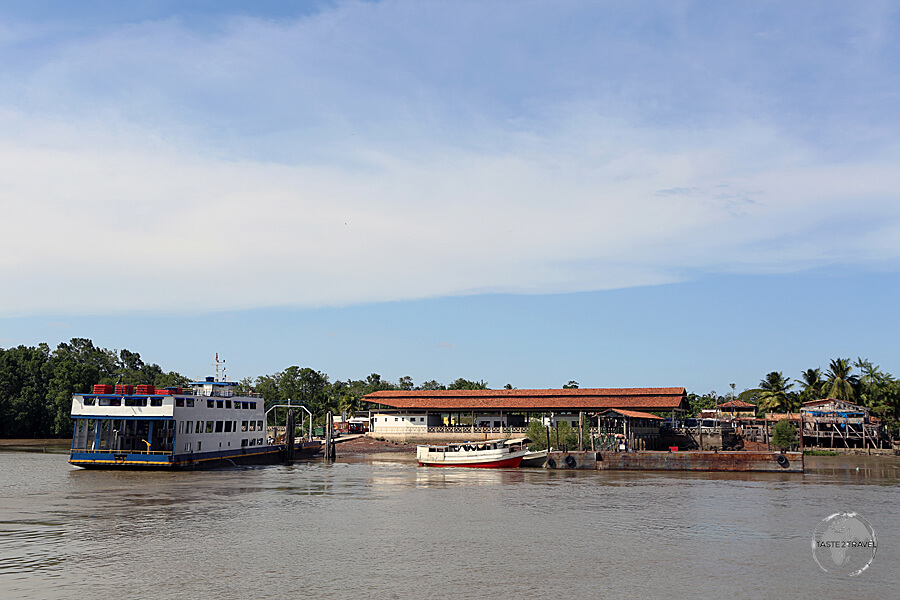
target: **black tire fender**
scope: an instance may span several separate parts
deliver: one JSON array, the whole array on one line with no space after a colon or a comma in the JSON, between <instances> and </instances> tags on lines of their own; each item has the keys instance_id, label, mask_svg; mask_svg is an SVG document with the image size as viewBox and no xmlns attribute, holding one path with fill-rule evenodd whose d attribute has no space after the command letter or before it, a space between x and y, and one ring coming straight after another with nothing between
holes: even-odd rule
<instances>
[{"instance_id":1,"label":"black tire fender","mask_svg":"<svg viewBox=\"0 0 900 600\"><path fill-rule=\"evenodd\" d=\"M566 465L570 468L574 468L577 466L577 462L574 456L570 455L566 455L565 461Z\"/></svg>"},{"instance_id":2,"label":"black tire fender","mask_svg":"<svg viewBox=\"0 0 900 600\"><path fill-rule=\"evenodd\" d=\"M787 468L790 464L788 458L782 454L779 454L776 459L776 463L783 468Z\"/></svg>"},{"instance_id":3,"label":"black tire fender","mask_svg":"<svg viewBox=\"0 0 900 600\"><path fill-rule=\"evenodd\" d=\"M554 458L548 458L547 463L546 463L548 468L552 469L556 469L557 468L557 464Z\"/></svg>"}]
</instances>

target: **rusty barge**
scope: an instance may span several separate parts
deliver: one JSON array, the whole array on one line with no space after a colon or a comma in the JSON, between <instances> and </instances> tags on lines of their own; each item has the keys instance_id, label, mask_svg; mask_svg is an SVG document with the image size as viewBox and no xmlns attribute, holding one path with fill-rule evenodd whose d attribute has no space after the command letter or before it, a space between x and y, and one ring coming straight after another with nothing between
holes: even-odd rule
<instances>
[{"instance_id":1,"label":"rusty barge","mask_svg":"<svg viewBox=\"0 0 900 600\"><path fill-rule=\"evenodd\" d=\"M603 451L576 451L570 452L554 451L549 453L545 467L552 469L605 470L705 471L756 472L804 473L804 461L802 452L706 451L681 451L675 452L653 451L617 452Z\"/></svg>"}]
</instances>

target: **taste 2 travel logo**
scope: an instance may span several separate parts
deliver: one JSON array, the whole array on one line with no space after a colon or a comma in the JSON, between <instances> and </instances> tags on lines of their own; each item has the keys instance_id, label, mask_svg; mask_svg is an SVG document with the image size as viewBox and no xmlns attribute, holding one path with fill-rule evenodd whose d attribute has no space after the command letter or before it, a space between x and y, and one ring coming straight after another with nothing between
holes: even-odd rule
<instances>
[{"instance_id":1,"label":"taste 2 travel logo","mask_svg":"<svg viewBox=\"0 0 900 600\"><path fill-rule=\"evenodd\" d=\"M866 519L854 512L844 511L832 515L822 520L815 530L812 539L812 549L814 560L824 572L850 577L858 575L868 568L874 559L877 547L874 529Z\"/></svg>"}]
</instances>

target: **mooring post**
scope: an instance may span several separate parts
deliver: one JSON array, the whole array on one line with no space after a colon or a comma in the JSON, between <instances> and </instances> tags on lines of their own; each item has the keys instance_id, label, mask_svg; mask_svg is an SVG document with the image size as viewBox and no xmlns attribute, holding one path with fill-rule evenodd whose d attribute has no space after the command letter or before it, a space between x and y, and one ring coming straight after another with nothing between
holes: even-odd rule
<instances>
[{"instance_id":1,"label":"mooring post","mask_svg":"<svg viewBox=\"0 0 900 600\"><path fill-rule=\"evenodd\" d=\"M583 442L584 420L584 415L583 411L579 411L579 423L578 446L578 450L579 452L583 451Z\"/></svg>"},{"instance_id":2,"label":"mooring post","mask_svg":"<svg viewBox=\"0 0 900 600\"><path fill-rule=\"evenodd\" d=\"M292 461L294 458L294 438L295 416L294 410L292 408L288 410L286 420L285 443L285 457L286 461Z\"/></svg>"},{"instance_id":3,"label":"mooring post","mask_svg":"<svg viewBox=\"0 0 900 600\"><path fill-rule=\"evenodd\" d=\"M336 456L335 446L333 436L333 412L329 410L327 413L327 420L325 429L326 435L326 458L333 460Z\"/></svg>"}]
</instances>

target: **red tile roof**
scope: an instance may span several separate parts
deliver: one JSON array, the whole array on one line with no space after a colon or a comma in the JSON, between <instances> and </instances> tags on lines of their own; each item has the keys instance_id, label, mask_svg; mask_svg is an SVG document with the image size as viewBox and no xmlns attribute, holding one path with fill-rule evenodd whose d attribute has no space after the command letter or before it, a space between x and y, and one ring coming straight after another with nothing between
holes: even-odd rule
<instances>
[{"instance_id":1,"label":"red tile roof","mask_svg":"<svg viewBox=\"0 0 900 600\"><path fill-rule=\"evenodd\" d=\"M614 412L626 417L662 420L662 417L648 413L639 411L628 410L620 409L611 409L605 412L602 416Z\"/></svg>"},{"instance_id":2,"label":"red tile roof","mask_svg":"<svg viewBox=\"0 0 900 600\"><path fill-rule=\"evenodd\" d=\"M758 407L756 405L740 400L735 399L721 404L717 404L716 408L726 408L749 409L755 409Z\"/></svg>"},{"instance_id":3,"label":"red tile roof","mask_svg":"<svg viewBox=\"0 0 900 600\"><path fill-rule=\"evenodd\" d=\"M621 389L549 389L483 390L417 390L407 391L393 390L376 392L363 397L363 401L381 404L400 409L435 410L522 410L527 411L556 410L600 410L614 408L636 409L662 411L686 408L685 388L625 388Z\"/></svg>"}]
</instances>

